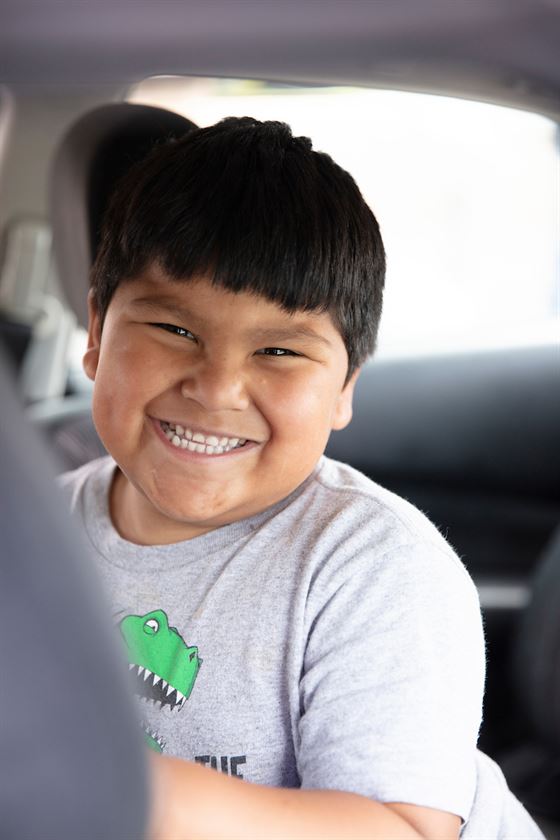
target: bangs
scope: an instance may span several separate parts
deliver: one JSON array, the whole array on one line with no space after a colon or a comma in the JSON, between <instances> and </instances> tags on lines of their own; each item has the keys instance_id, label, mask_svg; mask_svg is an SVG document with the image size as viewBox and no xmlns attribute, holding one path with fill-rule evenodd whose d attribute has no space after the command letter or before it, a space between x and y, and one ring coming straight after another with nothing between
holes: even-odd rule
<instances>
[{"instance_id":1,"label":"bangs","mask_svg":"<svg viewBox=\"0 0 560 840\"><path fill-rule=\"evenodd\" d=\"M214 126L189 132L185 137L154 148L145 160L135 166L117 187L105 221L101 247L91 277L102 317L118 284L139 275L152 263L158 263L170 278L178 282L201 276L232 292L250 292L266 298L288 311L329 311L340 330L353 365L373 351L381 307L384 272L384 252L377 222L352 178L327 155L313 151L308 138L293 138L287 124L271 122L260 123L250 118L229 118Z\"/></svg>"},{"instance_id":2,"label":"bangs","mask_svg":"<svg viewBox=\"0 0 560 840\"><path fill-rule=\"evenodd\" d=\"M337 166L326 155L310 154L305 166L288 148L272 169L266 166L260 147L251 154L237 154L230 149L208 161L196 147L188 156L176 154L181 150L178 143L164 166L132 195L122 227L122 256L131 274L137 274L152 261L157 261L172 278L182 280L204 275L218 285L233 291L251 291L277 303L287 310L325 310L338 304L343 294L339 277L356 271L351 255L359 256L355 245L363 219L355 218L355 207L345 194L349 188L360 196L357 188L346 172L338 168L346 183L344 192L329 183L323 168Z\"/></svg>"}]
</instances>

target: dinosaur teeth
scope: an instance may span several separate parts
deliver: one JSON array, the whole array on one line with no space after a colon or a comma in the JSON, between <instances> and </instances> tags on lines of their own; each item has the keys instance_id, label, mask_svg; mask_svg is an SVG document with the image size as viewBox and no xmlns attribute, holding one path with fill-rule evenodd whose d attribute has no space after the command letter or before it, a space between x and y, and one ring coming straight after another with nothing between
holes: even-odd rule
<instances>
[{"instance_id":1,"label":"dinosaur teeth","mask_svg":"<svg viewBox=\"0 0 560 840\"><path fill-rule=\"evenodd\" d=\"M171 706L171 710L175 709L180 710L184 704L186 698L184 694L157 674L144 666L133 663L129 663L128 668L131 673L133 670L137 677L142 679L143 682L149 681L149 685L153 688L158 685L158 691L154 694L157 696L148 696L152 692L140 689L137 690L139 700L147 705L150 705L161 710L165 706Z\"/></svg>"}]
</instances>

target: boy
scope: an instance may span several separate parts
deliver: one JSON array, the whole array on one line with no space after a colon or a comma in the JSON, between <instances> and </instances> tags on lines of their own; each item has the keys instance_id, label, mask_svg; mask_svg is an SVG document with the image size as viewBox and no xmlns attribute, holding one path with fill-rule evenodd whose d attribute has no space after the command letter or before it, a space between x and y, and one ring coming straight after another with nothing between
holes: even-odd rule
<instances>
[{"instance_id":1,"label":"boy","mask_svg":"<svg viewBox=\"0 0 560 840\"><path fill-rule=\"evenodd\" d=\"M153 757L154 801L151 835L155 838L431 838L467 836L541 836L490 761L476 751L484 680L484 646L477 593L460 561L435 528L415 508L348 467L322 457L330 433L351 421L353 391L360 366L374 349L381 308L385 261L378 225L350 176L282 124L232 118L156 149L120 183L106 219L101 248L93 270L86 372L94 382L93 417L110 457L89 464L65 478L113 598L149 745L162 755ZM482 793L490 799L490 807L476 809Z\"/></svg>"}]
</instances>

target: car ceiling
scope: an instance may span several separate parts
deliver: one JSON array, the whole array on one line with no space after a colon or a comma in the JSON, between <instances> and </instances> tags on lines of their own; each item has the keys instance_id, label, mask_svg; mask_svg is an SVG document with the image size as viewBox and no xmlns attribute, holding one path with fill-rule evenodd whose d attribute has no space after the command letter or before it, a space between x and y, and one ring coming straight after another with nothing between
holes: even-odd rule
<instances>
[{"instance_id":1,"label":"car ceiling","mask_svg":"<svg viewBox=\"0 0 560 840\"><path fill-rule=\"evenodd\" d=\"M225 75L291 81L359 83L456 93L519 103L540 101L543 107L557 112L560 100L560 0L217 0L165 2L102 0L90 3L63 0L38 2L3 0L0 6L0 81L16 84L129 83L153 74Z\"/></svg>"}]
</instances>

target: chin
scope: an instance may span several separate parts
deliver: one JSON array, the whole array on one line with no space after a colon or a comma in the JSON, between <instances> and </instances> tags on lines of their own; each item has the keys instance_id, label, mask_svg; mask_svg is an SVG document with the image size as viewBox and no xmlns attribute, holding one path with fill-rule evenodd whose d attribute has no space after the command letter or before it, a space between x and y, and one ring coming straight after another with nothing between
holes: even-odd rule
<instances>
[{"instance_id":1,"label":"chin","mask_svg":"<svg viewBox=\"0 0 560 840\"><path fill-rule=\"evenodd\" d=\"M178 526L213 529L220 527L230 521L225 514L214 513L209 516L208 509L201 510L198 507L185 509L163 504L165 505L156 505L158 512L166 518L171 523Z\"/></svg>"}]
</instances>

